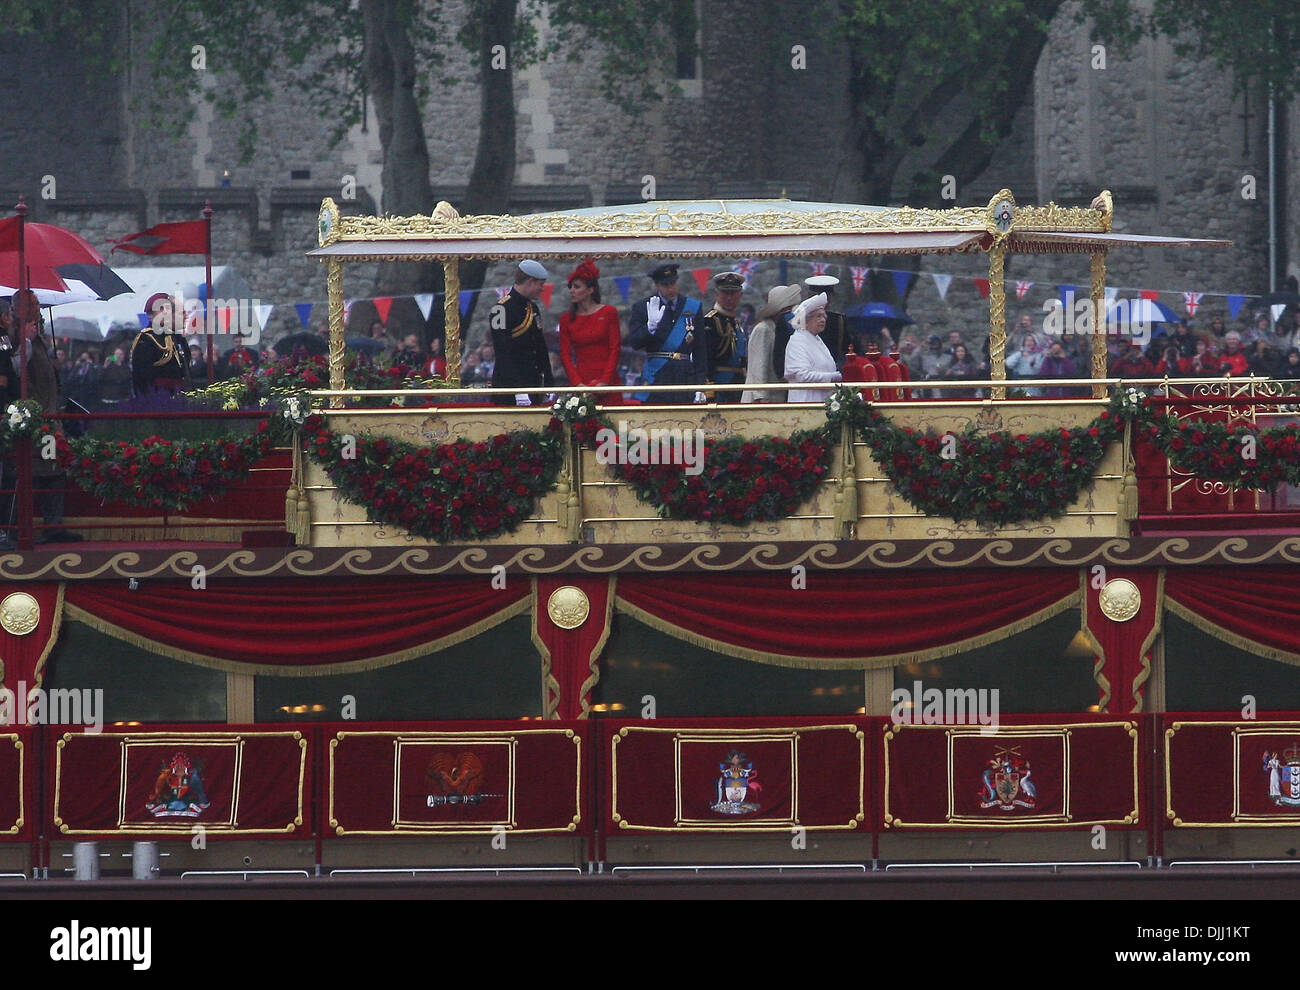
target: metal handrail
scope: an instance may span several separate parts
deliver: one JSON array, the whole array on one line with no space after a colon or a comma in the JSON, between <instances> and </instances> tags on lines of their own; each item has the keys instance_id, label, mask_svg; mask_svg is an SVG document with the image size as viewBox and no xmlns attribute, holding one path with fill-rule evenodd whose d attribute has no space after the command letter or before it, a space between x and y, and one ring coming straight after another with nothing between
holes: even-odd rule
<instances>
[{"instance_id":1,"label":"metal handrail","mask_svg":"<svg viewBox=\"0 0 1300 990\"><path fill-rule=\"evenodd\" d=\"M943 870L966 869L973 871L979 869L1038 868L1051 868L1054 873L1061 867L1071 868L1080 867L1134 867L1142 870L1144 864L1139 861L1106 861L1074 860L1068 861L993 862L913 863L892 863L885 866L885 873L895 869L902 870Z\"/></svg>"},{"instance_id":2,"label":"metal handrail","mask_svg":"<svg viewBox=\"0 0 1300 990\"><path fill-rule=\"evenodd\" d=\"M613 866L609 873L649 871L692 871L698 873L708 871L770 871L783 872L787 870L851 870L868 873L867 865L860 863L787 863L783 864L717 864L645 865Z\"/></svg>"}]
</instances>

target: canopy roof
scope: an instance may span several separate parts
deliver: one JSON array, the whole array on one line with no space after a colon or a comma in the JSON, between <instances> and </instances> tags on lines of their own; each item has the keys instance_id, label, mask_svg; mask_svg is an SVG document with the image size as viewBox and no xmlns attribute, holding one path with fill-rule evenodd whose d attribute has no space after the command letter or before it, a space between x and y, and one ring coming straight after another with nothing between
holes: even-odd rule
<instances>
[{"instance_id":1,"label":"canopy roof","mask_svg":"<svg viewBox=\"0 0 1300 990\"><path fill-rule=\"evenodd\" d=\"M320 212L319 247L308 254L323 260L410 261L456 258L567 257L589 255L646 257L791 256L826 254L941 254L986 251L998 243L1013 253L1090 253L1121 245L1171 245L1230 246L1228 241L1112 233L1110 193L1098 197L1099 208L1017 206L1009 190L1001 190L986 207L961 207L938 210L776 200L657 201L517 216L460 216L445 202L429 217L342 217L333 199L325 199Z\"/></svg>"}]
</instances>

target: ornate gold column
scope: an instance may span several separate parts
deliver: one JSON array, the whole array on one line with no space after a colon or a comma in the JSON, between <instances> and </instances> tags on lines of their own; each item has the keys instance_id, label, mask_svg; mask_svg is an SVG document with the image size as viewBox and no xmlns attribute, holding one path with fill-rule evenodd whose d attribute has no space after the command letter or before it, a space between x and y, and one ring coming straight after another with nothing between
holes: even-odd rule
<instances>
[{"instance_id":1,"label":"ornate gold column","mask_svg":"<svg viewBox=\"0 0 1300 990\"><path fill-rule=\"evenodd\" d=\"M453 385L459 385L459 372L461 361L461 346L459 316L459 294L460 288L458 258L443 259L445 286L445 301L444 306L445 328L444 352L447 365L447 380Z\"/></svg>"},{"instance_id":2,"label":"ornate gold column","mask_svg":"<svg viewBox=\"0 0 1300 990\"><path fill-rule=\"evenodd\" d=\"M1105 252L1095 252L1090 255L1091 267L1090 301L1092 309L1091 379L1103 379L1107 377L1107 323L1105 301L1105 277L1106 273ZM1094 384L1092 393L1094 398L1104 398L1106 394L1106 386L1099 384Z\"/></svg>"},{"instance_id":3,"label":"ornate gold column","mask_svg":"<svg viewBox=\"0 0 1300 990\"><path fill-rule=\"evenodd\" d=\"M341 391L346 388L344 369L345 349L344 306L342 283L343 262L332 257L328 262L327 284L328 314L330 334L329 345L329 386L331 390ZM343 404L342 397L332 397L330 401L331 408L341 408Z\"/></svg>"},{"instance_id":4,"label":"ornate gold column","mask_svg":"<svg viewBox=\"0 0 1300 990\"><path fill-rule=\"evenodd\" d=\"M1006 304L1004 278L1005 258L1005 249L1002 243L996 243L989 251L990 265L989 277L990 323L990 379L997 381L1006 381L1005 361L1006 335ZM998 385L991 390L993 399L1006 399L1006 385Z\"/></svg>"}]
</instances>

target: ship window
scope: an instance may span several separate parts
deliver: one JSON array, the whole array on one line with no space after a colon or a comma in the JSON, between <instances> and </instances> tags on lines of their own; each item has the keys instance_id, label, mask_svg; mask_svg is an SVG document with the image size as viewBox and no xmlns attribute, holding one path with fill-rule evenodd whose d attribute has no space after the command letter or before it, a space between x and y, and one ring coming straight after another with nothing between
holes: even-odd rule
<instances>
[{"instance_id":1,"label":"ship window","mask_svg":"<svg viewBox=\"0 0 1300 990\"><path fill-rule=\"evenodd\" d=\"M162 656L97 631L78 621L64 620L58 641L47 660L42 686L47 689L102 690L104 728L113 727L113 723L218 722L226 721L227 673Z\"/></svg>"},{"instance_id":2,"label":"ship window","mask_svg":"<svg viewBox=\"0 0 1300 990\"><path fill-rule=\"evenodd\" d=\"M369 671L308 677L256 676L254 687L254 706L256 722L297 721L338 721L345 714L341 708L347 695L355 699L354 717L359 721L510 719L540 717L542 701L541 659L531 639L531 616L524 615L505 621L478 636L437 653Z\"/></svg>"},{"instance_id":3,"label":"ship window","mask_svg":"<svg viewBox=\"0 0 1300 990\"><path fill-rule=\"evenodd\" d=\"M1300 711L1300 667L1258 656L1225 643L1166 610L1164 618L1165 654L1165 704L1168 711L1228 711L1240 713L1247 695L1254 697L1257 711Z\"/></svg>"},{"instance_id":4,"label":"ship window","mask_svg":"<svg viewBox=\"0 0 1300 990\"><path fill-rule=\"evenodd\" d=\"M654 696L656 717L843 715L858 712L864 705L864 680L862 670L819 670L785 667L730 657L684 641L647 626L625 614L615 613L611 635L601 659L601 676L592 693L592 705L597 714L614 714L627 718L641 718L645 695Z\"/></svg>"},{"instance_id":5,"label":"ship window","mask_svg":"<svg viewBox=\"0 0 1300 990\"><path fill-rule=\"evenodd\" d=\"M1068 713L1095 710L1100 694L1093 677L1094 655L1079 632L1081 620L1079 609L1069 609L1035 626L985 647L926 662L894 667L894 687L914 693L918 680L923 688L997 690L999 713Z\"/></svg>"}]
</instances>

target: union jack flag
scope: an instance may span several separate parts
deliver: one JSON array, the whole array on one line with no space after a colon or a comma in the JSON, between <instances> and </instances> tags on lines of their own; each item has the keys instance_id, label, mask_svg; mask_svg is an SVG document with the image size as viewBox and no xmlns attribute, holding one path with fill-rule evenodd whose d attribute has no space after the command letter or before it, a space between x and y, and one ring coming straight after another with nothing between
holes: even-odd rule
<instances>
[{"instance_id":1,"label":"union jack flag","mask_svg":"<svg viewBox=\"0 0 1300 990\"><path fill-rule=\"evenodd\" d=\"M344 318L345 324L350 315L350 311L352 307L354 300L345 297L344 302Z\"/></svg>"},{"instance_id":2,"label":"union jack flag","mask_svg":"<svg viewBox=\"0 0 1300 990\"><path fill-rule=\"evenodd\" d=\"M505 286L500 286L495 289L499 303L504 302L510 292L510 288Z\"/></svg>"},{"instance_id":3,"label":"union jack flag","mask_svg":"<svg viewBox=\"0 0 1300 990\"><path fill-rule=\"evenodd\" d=\"M1016 282L1016 293L1017 299L1022 299L1026 293L1034 284L1032 281L1021 280Z\"/></svg>"},{"instance_id":4,"label":"union jack flag","mask_svg":"<svg viewBox=\"0 0 1300 990\"><path fill-rule=\"evenodd\" d=\"M850 270L852 282L855 292L861 292L866 278L870 271L870 267L864 267L852 266Z\"/></svg>"},{"instance_id":5,"label":"union jack flag","mask_svg":"<svg viewBox=\"0 0 1300 990\"><path fill-rule=\"evenodd\" d=\"M1197 309L1203 297L1203 293L1197 292L1183 292L1183 301L1189 317L1194 317Z\"/></svg>"},{"instance_id":6,"label":"union jack flag","mask_svg":"<svg viewBox=\"0 0 1300 990\"><path fill-rule=\"evenodd\" d=\"M743 258L732 270L742 275L747 284L758 269L759 263L757 259L749 258Z\"/></svg>"},{"instance_id":7,"label":"union jack flag","mask_svg":"<svg viewBox=\"0 0 1300 990\"><path fill-rule=\"evenodd\" d=\"M812 262L812 275L824 275L829 274L829 270L830 264L825 262Z\"/></svg>"}]
</instances>

